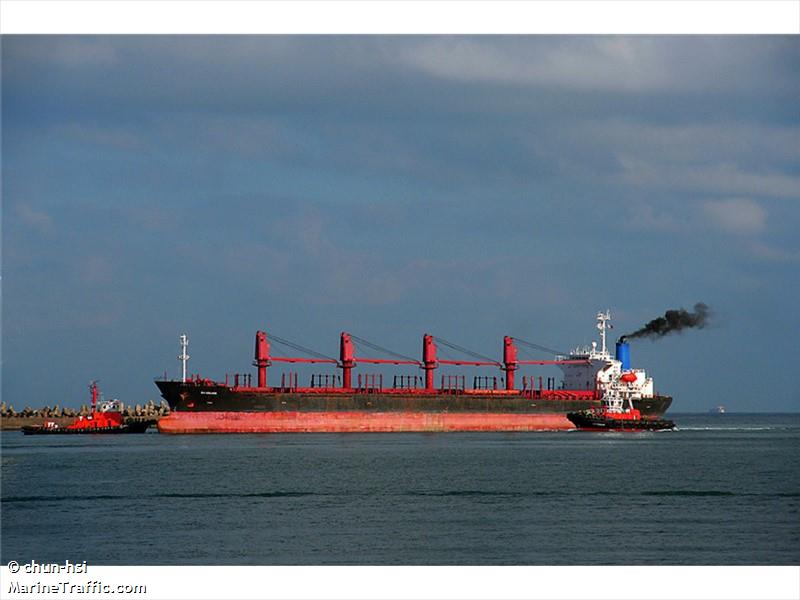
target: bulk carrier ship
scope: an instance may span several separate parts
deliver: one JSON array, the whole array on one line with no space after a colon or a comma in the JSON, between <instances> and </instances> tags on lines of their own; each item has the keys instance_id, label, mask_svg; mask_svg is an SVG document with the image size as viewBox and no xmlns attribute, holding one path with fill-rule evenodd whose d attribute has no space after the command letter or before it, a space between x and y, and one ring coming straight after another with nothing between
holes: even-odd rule
<instances>
[{"instance_id":1,"label":"bulk carrier ship","mask_svg":"<svg viewBox=\"0 0 800 600\"><path fill-rule=\"evenodd\" d=\"M429 334L423 335L422 361L392 353L390 359L356 357L355 340L375 349L390 352L345 332L341 334L339 359L329 358L261 331L256 332L255 350L256 386L250 374L238 374L219 382L196 375L187 376L187 335L181 335L182 376L181 380L157 379L156 384L171 410L170 415L159 420L158 427L162 433L351 432L526 431L572 429L566 413L602 407L605 393L622 394L643 417L659 417L669 408L673 398L655 393L652 379L642 369L631 369L629 344L620 339L613 357L606 347L606 331L611 327L609 311L596 315L600 341L549 360L518 360L516 339L506 335L503 345L503 362L487 360L453 360L437 358L437 342L446 342ZM268 367L277 362L334 364L341 374L312 375L309 387L299 387L297 373L282 373L280 386L267 385ZM358 374L354 382L353 369L359 364L411 365L422 369L423 375L395 375L391 386L384 386L382 374ZM466 388L464 375L441 375L436 386L436 369L443 365L500 368L505 376L475 377L472 388ZM515 371L527 365L557 365L563 372L563 380L558 386L553 378L523 376L521 388L516 386ZM270 339L312 353L313 357L278 357L270 354ZM473 353L473 358L486 358Z\"/></svg>"}]
</instances>

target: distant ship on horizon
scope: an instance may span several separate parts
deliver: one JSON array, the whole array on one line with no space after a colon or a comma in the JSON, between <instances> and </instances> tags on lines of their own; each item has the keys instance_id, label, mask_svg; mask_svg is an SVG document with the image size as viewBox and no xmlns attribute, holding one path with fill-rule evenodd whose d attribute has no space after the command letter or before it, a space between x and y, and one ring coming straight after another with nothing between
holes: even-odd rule
<instances>
[{"instance_id":1,"label":"distant ship on horizon","mask_svg":"<svg viewBox=\"0 0 800 600\"><path fill-rule=\"evenodd\" d=\"M709 413L714 414L725 414L726 410L725 406L721 405L718 405L709 410Z\"/></svg>"}]
</instances>

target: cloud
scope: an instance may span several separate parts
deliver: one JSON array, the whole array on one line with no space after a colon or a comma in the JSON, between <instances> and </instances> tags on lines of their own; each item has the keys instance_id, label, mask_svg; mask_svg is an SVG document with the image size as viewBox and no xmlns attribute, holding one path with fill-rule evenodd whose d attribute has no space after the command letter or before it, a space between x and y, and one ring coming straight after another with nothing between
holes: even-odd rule
<instances>
[{"instance_id":1,"label":"cloud","mask_svg":"<svg viewBox=\"0 0 800 600\"><path fill-rule=\"evenodd\" d=\"M754 241L751 245L751 250L756 257L772 262L793 263L800 262L800 251L789 251L776 248L759 241Z\"/></svg>"},{"instance_id":2,"label":"cloud","mask_svg":"<svg viewBox=\"0 0 800 600\"><path fill-rule=\"evenodd\" d=\"M140 135L128 129L120 127L111 127L88 124L82 124L73 122L63 127L60 132L78 141L94 145L107 146L122 150L131 150L138 149L144 146L144 138Z\"/></svg>"},{"instance_id":3,"label":"cloud","mask_svg":"<svg viewBox=\"0 0 800 600\"><path fill-rule=\"evenodd\" d=\"M754 201L744 198L733 199L704 202L702 207L712 225L722 230L730 233L748 235L761 233L766 227L767 212Z\"/></svg>"},{"instance_id":4,"label":"cloud","mask_svg":"<svg viewBox=\"0 0 800 600\"><path fill-rule=\"evenodd\" d=\"M75 266L80 280L90 285L103 284L110 284L114 279L116 271L108 257L99 255L85 256L82 260L76 262Z\"/></svg>"},{"instance_id":5,"label":"cloud","mask_svg":"<svg viewBox=\"0 0 800 600\"><path fill-rule=\"evenodd\" d=\"M600 86L606 88L637 80L632 77L622 80L612 74L627 62L624 42L609 43L591 43L596 52L589 54L573 45L554 44L555 47L537 47L527 41L514 40L507 44L497 44L491 41L458 37L454 38L437 38L406 46L401 49L399 56L400 61L407 66L437 78L467 82L497 83L523 85L556 85L581 88ZM615 60L609 60L609 53L614 55ZM579 46L587 45L580 41Z\"/></svg>"},{"instance_id":6,"label":"cloud","mask_svg":"<svg viewBox=\"0 0 800 600\"><path fill-rule=\"evenodd\" d=\"M625 183L651 189L655 188L719 194L734 193L743 193L786 198L800 198L800 177L793 175L775 172L762 173L744 170L734 165L725 163L709 165L695 164L671 164L667 162L660 163L654 160L647 160L631 155L620 155L618 159L622 172L621 179Z\"/></svg>"},{"instance_id":7,"label":"cloud","mask_svg":"<svg viewBox=\"0 0 800 600\"><path fill-rule=\"evenodd\" d=\"M622 117L616 116L607 117L601 114L572 122L568 128L562 130L572 145L592 141L619 156L644 161L666 162L678 165L710 166L741 161L747 164L790 164L796 161L800 151L800 128L783 123L775 124L739 120L729 116L710 122L697 122L682 119L676 122L662 122L654 118L646 119L633 116Z\"/></svg>"},{"instance_id":8,"label":"cloud","mask_svg":"<svg viewBox=\"0 0 800 600\"><path fill-rule=\"evenodd\" d=\"M43 211L35 209L26 204L18 204L15 208L15 212L22 222L29 227L36 230L40 233L50 233L53 229L53 221L50 215Z\"/></svg>"},{"instance_id":9,"label":"cloud","mask_svg":"<svg viewBox=\"0 0 800 600\"><path fill-rule=\"evenodd\" d=\"M105 66L117 64L117 53L114 45L102 39L84 38L77 38L71 37L62 40L59 47L54 55L56 61L69 67L80 67L90 65L98 65Z\"/></svg>"},{"instance_id":10,"label":"cloud","mask_svg":"<svg viewBox=\"0 0 800 600\"><path fill-rule=\"evenodd\" d=\"M407 66L438 78L466 82L500 83L530 86L553 86L576 90L601 90L613 92L645 92L708 89L706 90L737 89L750 85L752 77L766 77L753 67L770 58L770 52L783 42L752 44L747 41L733 45L729 41L709 37L685 39L678 43L672 37L590 36L565 38L548 36L518 36L505 39L500 44L494 36L477 37L437 37L401 46L397 59Z\"/></svg>"},{"instance_id":11,"label":"cloud","mask_svg":"<svg viewBox=\"0 0 800 600\"><path fill-rule=\"evenodd\" d=\"M780 39L676 38L607 36L308 37L275 36L149 37L53 38L11 40L3 61L29 76L3 80L11 101L4 100L4 124L16 125L15 114L37 126L67 116L73 133L92 143L134 148L137 135L148 141L148 150L224 162L234 155L250 159L379 175L409 175L435 183L516 183L555 177L605 178L612 185L662 188L721 196L799 196L800 180L796 172L799 128L781 114L789 112L791 79L781 76L796 51ZM61 52L96 65L115 57L119 64L79 71L57 66ZM732 101L731 88L745 91ZM35 51L42 59L30 60Z\"/></svg>"},{"instance_id":12,"label":"cloud","mask_svg":"<svg viewBox=\"0 0 800 600\"><path fill-rule=\"evenodd\" d=\"M282 266L288 278L297 273L303 273L304 284L295 287L295 296L310 304L362 303L368 305L383 305L398 302L408 291L408 286L397 273L386 271L385 258L373 252L345 247L323 213L316 210L305 210L282 219L274 219L268 228L274 248L282 248L286 258Z\"/></svg>"},{"instance_id":13,"label":"cloud","mask_svg":"<svg viewBox=\"0 0 800 600\"><path fill-rule=\"evenodd\" d=\"M98 67L113 66L117 64L119 58L118 53L119 41L112 37L102 36L38 36L40 43L29 43L29 36L13 36L3 40L4 48L4 54L8 53L18 58L48 67L57 66L78 69L89 67ZM4 70L9 66L13 69L17 61L4 61Z\"/></svg>"},{"instance_id":14,"label":"cloud","mask_svg":"<svg viewBox=\"0 0 800 600\"><path fill-rule=\"evenodd\" d=\"M628 225L632 228L638 230L638 229L662 231L674 231L680 228L680 224L675 217L662 211L656 211L652 206L645 204L641 204L634 207L631 211Z\"/></svg>"}]
</instances>

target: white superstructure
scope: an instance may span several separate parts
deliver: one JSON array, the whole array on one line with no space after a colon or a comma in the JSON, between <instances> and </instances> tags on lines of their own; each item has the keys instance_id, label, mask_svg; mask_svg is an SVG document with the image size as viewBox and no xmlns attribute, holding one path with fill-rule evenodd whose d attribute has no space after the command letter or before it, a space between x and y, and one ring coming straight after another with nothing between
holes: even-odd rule
<instances>
[{"instance_id":1,"label":"white superstructure","mask_svg":"<svg viewBox=\"0 0 800 600\"><path fill-rule=\"evenodd\" d=\"M643 369L623 369L623 362L609 353L606 342L606 331L612 328L610 311L597 313L597 327L600 333L600 348L597 342L592 342L590 346L573 349L568 357L560 356L559 359L577 360L587 360L587 364L564 364L560 366L564 373L562 388L570 390L589 390L596 389L603 399L618 404L632 406L632 400L641 398L652 397L654 393L653 381ZM623 351L627 353L627 343Z\"/></svg>"}]
</instances>

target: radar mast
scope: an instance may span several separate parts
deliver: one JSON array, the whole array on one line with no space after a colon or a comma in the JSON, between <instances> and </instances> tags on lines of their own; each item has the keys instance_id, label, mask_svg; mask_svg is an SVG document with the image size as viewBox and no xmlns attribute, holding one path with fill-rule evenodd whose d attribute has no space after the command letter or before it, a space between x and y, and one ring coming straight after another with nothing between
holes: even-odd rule
<instances>
[{"instance_id":1,"label":"radar mast","mask_svg":"<svg viewBox=\"0 0 800 600\"><path fill-rule=\"evenodd\" d=\"M187 353L188 343L188 337L185 333L180 336L181 354L177 357L182 363L182 382L186 383L187 373L187 362L190 357Z\"/></svg>"},{"instance_id":2,"label":"radar mast","mask_svg":"<svg viewBox=\"0 0 800 600\"><path fill-rule=\"evenodd\" d=\"M605 355L607 354L606 337L606 330L614 327L610 324L611 318L610 310L606 310L605 313L601 311L597 313L597 327L600 332L601 338L601 354Z\"/></svg>"}]
</instances>

